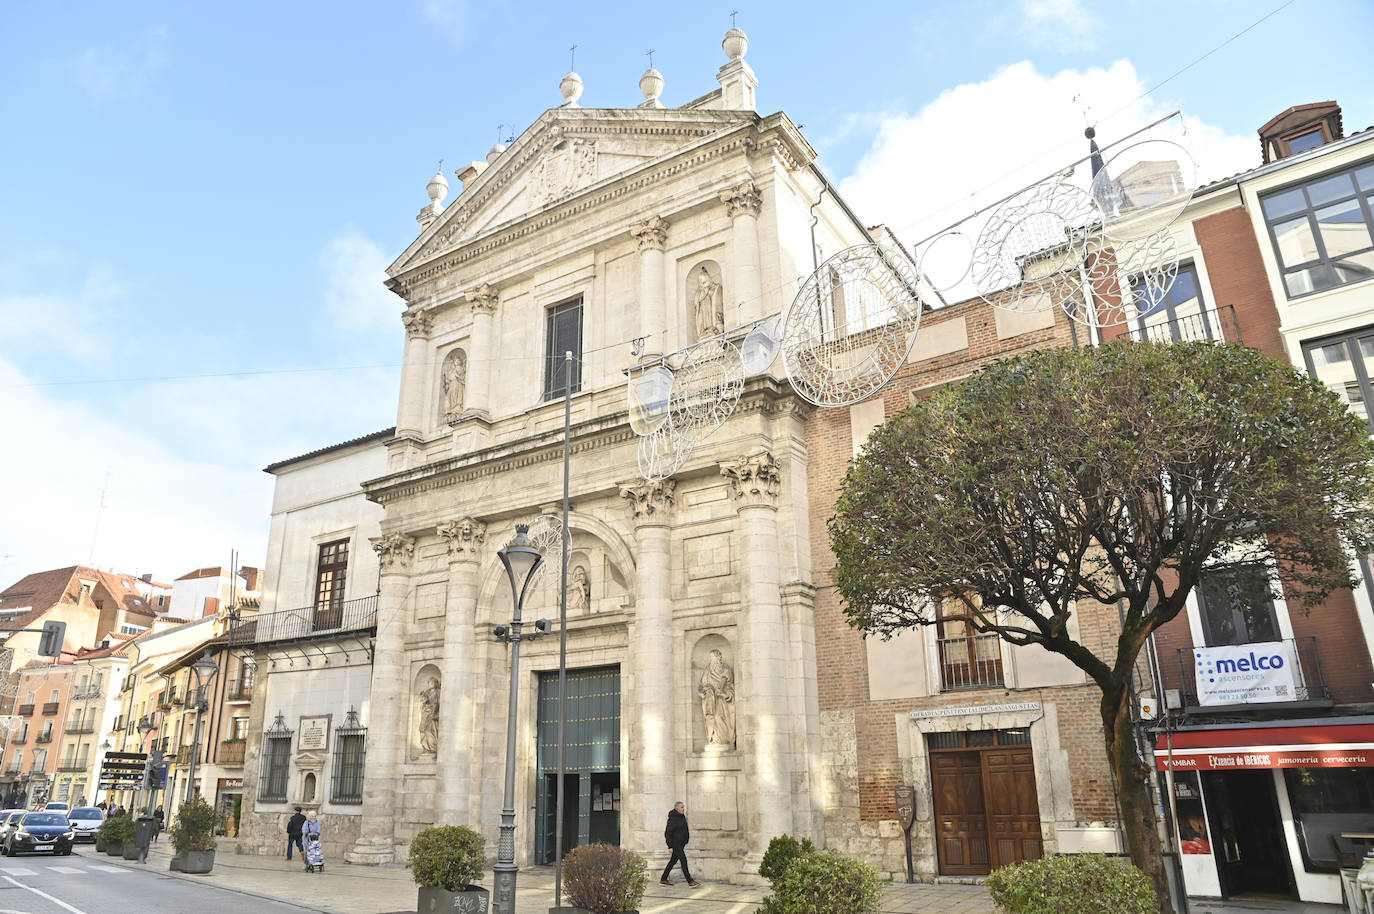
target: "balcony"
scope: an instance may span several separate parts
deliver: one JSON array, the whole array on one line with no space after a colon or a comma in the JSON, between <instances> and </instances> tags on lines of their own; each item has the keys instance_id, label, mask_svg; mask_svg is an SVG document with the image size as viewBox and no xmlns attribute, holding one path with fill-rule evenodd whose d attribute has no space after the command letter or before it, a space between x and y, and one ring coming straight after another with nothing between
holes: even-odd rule
<instances>
[{"instance_id":1,"label":"balcony","mask_svg":"<svg viewBox=\"0 0 1374 914\"><path fill-rule=\"evenodd\" d=\"M176 756L176 763L179 765L189 765L192 757L192 751L193 747L188 745L179 747Z\"/></svg>"},{"instance_id":2,"label":"balcony","mask_svg":"<svg viewBox=\"0 0 1374 914\"><path fill-rule=\"evenodd\" d=\"M979 635L937 639L940 662L942 691L949 691L1001 687L1004 683L1003 669L999 636L995 634Z\"/></svg>"},{"instance_id":3,"label":"balcony","mask_svg":"<svg viewBox=\"0 0 1374 914\"><path fill-rule=\"evenodd\" d=\"M236 741L222 741L219 748L218 763L225 765L241 765L244 761L246 743L241 740Z\"/></svg>"},{"instance_id":4,"label":"balcony","mask_svg":"<svg viewBox=\"0 0 1374 914\"><path fill-rule=\"evenodd\" d=\"M60 709L60 702L49 702L42 705L42 715L46 716L50 716L58 714Z\"/></svg>"},{"instance_id":5,"label":"balcony","mask_svg":"<svg viewBox=\"0 0 1374 914\"><path fill-rule=\"evenodd\" d=\"M314 606L259 615L255 618L242 621L235 626L230 636L231 644L262 644L285 641L328 638L355 632L360 633L375 629L378 597L374 594L367 597L318 607Z\"/></svg>"},{"instance_id":6,"label":"balcony","mask_svg":"<svg viewBox=\"0 0 1374 914\"><path fill-rule=\"evenodd\" d=\"M44 732L37 735L34 742L41 744L51 743L53 739L53 734L50 732Z\"/></svg>"},{"instance_id":7,"label":"balcony","mask_svg":"<svg viewBox=\"0 0 1374 914\"><path fill-rule=\"evenodd\" d=\"M29 704L22 704L18 706L17 714L21 716L33 716L35 709L35 705L31 703Z\"/></svg>"},{"instance_id":8,"label":"balcony","mask_svg":"<svg viewBox=\"0 0 1374 914\"><path fill-rule=\"evenodd\" d=\"M67 725L64 729L64 733L71 735L86 734L90 734L94 732L94 725L92 721L87 723L75 723Z\"/></svg>"},{"instance_id":9,"label":"balcony","mask_svg":"<svg viewBox=\"0 0 1374 914\"><path fill-rule=\"evenodd\" d=\"M28 732L23 732L9 741L13 745L23 745L28 743Z\"/></svg>"},{"instance_id":10,"label":"balcony","mask_svg":"<svg viewBox=\"0 0 1374 914\"><path fill-rule=\"evenodd\" d=\"M231 680L226 691L225 700L231 702L246 702L251 701L253 688L253 684L252 680L241 682L237 680Z\"/></svg>"},{"instance_id":11,"label":"balcony","mask_svg":"<svg viewBox=\"0 0 1374 914\"><path fill-rule=\"evenodd\" d=\"M80 686L73 690L72 694L72 698L76 700L82 700L102 697L104 693L104 685L100 682L96 682L84 686Z\"/></svg>"},{"instance_id":12,"label":"balcony","mask_svg":"<svg viewBox=\"0 0 1374 914\"><path fill-rule=\"evenodd\" d=\"M1213 309L1202 309L1194 313L1181 315L1173 319L1163 319L1163 313L1158 316L1148 316L1129 325L1129 335L1132 340L1157 342L1214 341L1241 342L1234 306L1228 305Z\"/></svg>"},{"instance_id":13,"label":"balcony","mask_svg":"<svg viewBox=\"0 0 1374 914\"><path fill-rule=\"evenodd\" d=\"M88 759L84 758L72 759L64 759L60 760L57 771L62 773L73 772L83 772L89 769Z\"/></svg>"},{"instance_id":14,"label":"balcony","mask_svg":"<svg viewBox=\"0 0 1374 914\"><path fill-rule=\"evenodd\" d=\"M1316 636L1310 636L1275 642L1264 642L1265 645L1284 644L1294 662L1290 686L1285 676L1279 676L1271 690L1257 691L1254 696L1237 701L1228 701L1217 693L1199 695L1197 674L1201 664L1195 657L1193 648L1182 648L1177 650L1183 707L1186 713L1233 713L1240 710L1255 711L1269 709L1316 709L1333 707L1333 700L1324 675ZM1256 672L1262 661L1270 661L1269 653L1246 650L1250 645L1236 645L1231 648L1236 659L1222 661L1232 665L1223 672ZM1264 668L1275 669L1266 662Z\"/></svg>"}]
</instances>

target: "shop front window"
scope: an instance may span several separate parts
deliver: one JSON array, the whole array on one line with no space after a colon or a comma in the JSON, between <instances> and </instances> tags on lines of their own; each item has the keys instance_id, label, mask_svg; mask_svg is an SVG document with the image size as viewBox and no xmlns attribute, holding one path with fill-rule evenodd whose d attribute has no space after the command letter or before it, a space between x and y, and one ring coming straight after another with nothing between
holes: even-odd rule
<instances>
[{"instance_id":1,"label":"shop front window","mask_svg":"<svg viewBox=\"0 0 1374 914\"><path fill-rule=\"evenodd\" d=\"M1340 837L1342 833L1366 833L1374 829L1374 768L1333 768L1329 769L1286 769L1284 773L1305 868L1309 872L1337 872L1341 855L1361 854L1362 848Z\"/></svg>"}]
</instances>

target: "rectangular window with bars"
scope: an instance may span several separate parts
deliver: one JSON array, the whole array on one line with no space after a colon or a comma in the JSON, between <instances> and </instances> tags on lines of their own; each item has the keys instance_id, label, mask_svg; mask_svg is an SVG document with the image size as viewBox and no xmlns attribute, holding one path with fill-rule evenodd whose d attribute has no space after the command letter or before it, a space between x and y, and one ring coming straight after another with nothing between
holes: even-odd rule
<instances>
[{"instance_id":1,"label":"rectangular window with bars","mask_svg":"<svg viewBox=\"0 0 1374 914\"><path fill-rule=\"evenodd\" d=\"M266 735L263 742L262 769L258 794L259 800L266 802L285 802L287 797L290 762L290 753L293 734L289 733L282 735Z\"/></svg>"},{"instance_id":2,"label":"rectangular window with bars","mask_svg":"<svg viewBox=\"0 0 1374 914\"><path fill-rule=\"evenodd\" d=\"M341 728L337 728L333 758L331 802L338 804L358 805L363 802L366 737L366 728Z\"/></svg>"},{"instance_id":3,"label":"rectangular window with bars","mask_svg":"<svg viewBox=\"0 0 1374 914\"><path fill-rule=\"evenodd\" d=\"M550 400L562 397L568 385L573 393L580 391L582 347L582 299L572 301L547 310L546 361L544 400ZM569 351L572 355L571 363L567 362L565 355Z\"/></svg>"}]
</instances>

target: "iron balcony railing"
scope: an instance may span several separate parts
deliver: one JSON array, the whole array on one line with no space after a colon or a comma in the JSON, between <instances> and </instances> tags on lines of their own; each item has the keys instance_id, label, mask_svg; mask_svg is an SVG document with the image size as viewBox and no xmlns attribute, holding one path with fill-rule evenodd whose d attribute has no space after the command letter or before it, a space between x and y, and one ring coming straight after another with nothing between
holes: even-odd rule
<instances>
[{"instance_id":1,"label":"iron balcony railing","mask_svg":"<svg viewBox=\"0 0 1374 914\"><path fill-rule=\"evenodd\" d=\"M1208 341L1242 342L1233 304L1217 308L1201 310L1171 319L1163 319L1162 315L1151 315L1129 323L1130 339L1138 341L1165 342Z\"/></svg>"},{"instance_id":2,"label":"iron balcony railing","mask_svg":"<svg viewBox=\"0 0 1374 914\"><path fill-rule=\"evenodd\" d=\"M355 631L362 631L376 627L378 597L374 594L354 600L262 614L241 622L234 627L230 640L234 644L259 644L291 640L324 638Z\"/></svg>"},{"instance_id":3,"label":"iron balcony railing","mask_svg":"<svg viewBox=\"0 0 1374 914\"><path fill-rule=\"evenodd\" d=\"M225 698L228 701L251 701L253 688L253 680L242 681L236 680L231 680L228 685Z\"/></svg>"},{"instance_id":4,"label":"iron balcony railing","mask_svg":"<svg viewBox=\"0 0 1374 914\"><path fill-rule=\"evenodd\" d=\"M102 682L95 682L84 686L80 686L73 690L72 698L79 700L103 697L104 692L104 687Z\"/></svg>"},{"instance_id":5,"label":"iron balcony railing","mask_svg":"<svg viewBox=\"0 0 1374 914\"><path fill-rule=\"evenodd\" d=\"M222 741L220 745L217 759L220 764L233 765L242 765L245 755L245 741Z\"/></svg>"},{"instance_id":6,"label":"iron balcony railing","mask_svg":"<svg viewBox=\"0 0 1374 914\"><path fill-rule=\"evenodd\" d=\"M53 738L53 734L50 732L44 732L38 734L35 741L37 743L50 743Z\"/></svg>"},{"instance_id":7,"label":"iron balcony railing","mask_svg":"<svg viewBox=\"0 0 1374 914\"><path fill-rule=\"evenodd\" d=\"M56 715L60 709L60 702L49 702L42 705L42 714L46 716Z\"/></svg>"},{"instance_id":8,"label":"iron balcony railing","mask_svg":"<svg viewBox=\"0 0 1374 914\"><path fill-rule=\"evenodd\" d=\"M1280 640L1289 645L1296 663L1293 675L1292 697L1286 701L1281 700L1251 703L1241 706L1256 709L1302 705L1313 707L1330 707L1333 702L1330 690L1326 682L1316 636ZM1187 711L1196 712L1235 710L1238 705L1200 705L1196 676L1199 665L1194 656L1194 648L1181 648L1177 650L1183 704ZM1247 645L1241 644L1234 647L1243 648Z\"/></svg>"},{"instance_id":9,"label":"iron balcony railing","mask_svg":"<svg viewBox=\"0 0 1374 914\"><path fill-rule=\"evenodd\" d=\"M19 705L17 711L18 715L23 716L32 716L35 711L35 705L31 703Z\"/></svg>"},{"instance_id":10,"label":"iron balcony railing","mask_svg":"<svg viewBox=\"0 0 1374 914\"><path fill-rule=\"evenodd\" d=\"M193 746L186 745L180 747L177 752L176 761L177 765L188 765L191 759Z\"/></svg>"},{"instance_id":11,"label":"iron balcony railing","mask_svg":"<svg viewBox=\"0 0 1374 914\"><path fill-rule=\"evenodd\" d=\"M86 723L76 722L65 726L64 733L73 735L82 734L89 734L94 732L94 722L88 722Z\"/></svg>"},{"instance_id":12,"label":"iron balcony railing","mask_svg":"<svg viewBox=\"0 0 1374 914\"><path fill-rule=\"evenodd\" d=\"M946 691L998 687L1004 685L1003 668L999 635L994 634L937 639L941 673L941 688Z\"/></svg>"},{"instance_id":13,"label":"iron balcony railing","mask_svg":"<svg viewBox=\"0 0 1374 914\"><path fill-rule=\"evenodd\" d=\"M14 745L18 745L27 744L29 736L27 732L22 732L9 741Z\"/></svg>"},{"instance_id":14,"label":"iron balcony railing","mask_svg":"<svg viewBox=\"0 0 1374 914\"><path fill-rule=\"evenodd\" d=\"M59 772L79 772L87 770L89 766L87 758L79 758L75 759L65 758L59 762L58 769Z\"/></svg>"}]
</instances>

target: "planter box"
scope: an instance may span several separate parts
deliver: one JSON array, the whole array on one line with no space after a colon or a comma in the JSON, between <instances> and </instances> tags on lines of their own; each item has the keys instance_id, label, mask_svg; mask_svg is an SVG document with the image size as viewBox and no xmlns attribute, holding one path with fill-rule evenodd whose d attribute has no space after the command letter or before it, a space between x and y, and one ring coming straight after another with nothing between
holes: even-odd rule
<instances>
[{"instance_id":1,"label":"planter box","mask_svg":"<svg viewBox=\"0 0 1374 914\"><path fill-rule=\"evenodd\" d=\"M487 914L489 907L489 891L483 888L474 886L465 891L451 892L441 888L431 887L420 887L418 891L417 914Z\"/></svg>"},{"instance_id":2,"label":"planter box","mask_svg":"<svg viewBox=\"0 0 1374 914\"><path fill-rule=\"evenodd\" d=\"M183 872L189 874L209 874L213 867L215 850L207 851L186 851L178 854L174 854L169 863L169 871Z\"/></svg>"},{"instance_id":3,"label":"planter box","mask_svg":"<svg viewBox=\"0 0 1374 914\"><path fill-rule=\"evenodd\" d=\"M123 848L123 858L126 860L137 860L141 855L141 849L133 842L126 842Z\"/></svg>"},{"instance_id":4,"label":"planter box","mask_svg":"<svg viewBox=\"0 0 1374 914\"><path fill-rule=\"evenodd\" d=\"M105 842L105 853L110 856L122 856L123 850L123 842Z\"/></svg>"},{"instance_id":5,"label":"planter box","mask_svg":"<svg viewBox=\"0 0 1374 914\"><path fill-rule=\"evenodd\" d=\"M589 910L580 907L572 906L555 906L548 909L549 914L590 914ZM613 914L640 914L636 911L618 912L613 912Z\"/></svg>"},{"instance_id":6,"label":"planter box","mask_svg":"<svg viewBox=\"0 0 1374 914\"><path fill-rule=\"evenodd\" d=\"M105 853L106 849L103 839L97 835L94 840L95 844L94 846L97 853Z\"/></svg>"}]
</instances>

